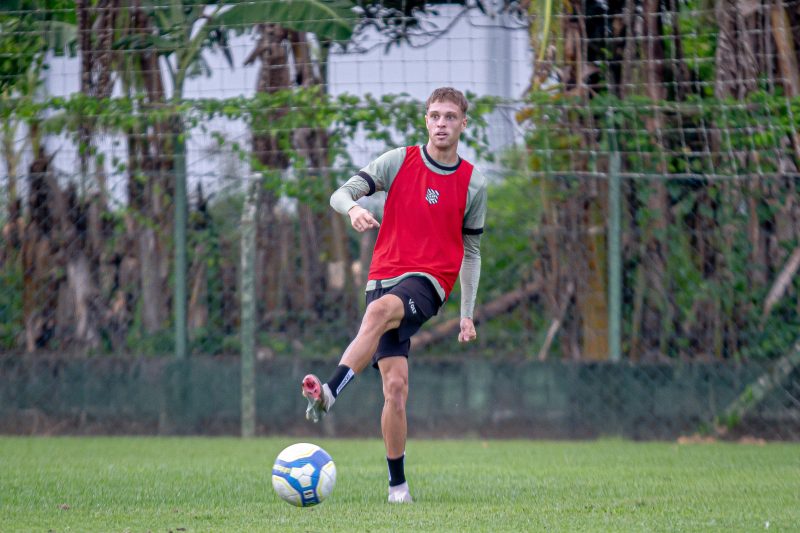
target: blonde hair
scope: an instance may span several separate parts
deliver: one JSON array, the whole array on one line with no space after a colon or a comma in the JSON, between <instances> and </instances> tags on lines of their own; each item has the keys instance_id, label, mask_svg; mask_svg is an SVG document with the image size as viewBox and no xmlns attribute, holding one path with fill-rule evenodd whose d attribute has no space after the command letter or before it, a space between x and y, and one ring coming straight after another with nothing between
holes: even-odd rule
<instances>
[{"instance_id":1,"label":"blonde hair","mask_svg":"<svg viewBox=\"0 0 800 533\"><path fill-rule=\"evenodd\" d=\"M450 102L456 104L461 110L464 115L466 115L469 105L467 99L461 91L451 87L441 87L434 90L427 100L426 103L426 113L432 103L441 102Z\"/></svg>"}]
</instances>

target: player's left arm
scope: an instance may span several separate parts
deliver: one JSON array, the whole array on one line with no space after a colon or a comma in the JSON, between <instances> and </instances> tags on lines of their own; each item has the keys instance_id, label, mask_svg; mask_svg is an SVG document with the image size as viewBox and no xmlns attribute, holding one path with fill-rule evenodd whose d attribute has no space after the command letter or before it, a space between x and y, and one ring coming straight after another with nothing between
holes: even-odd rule
<instances>
[{"instance_id":1,"label":"player's left arm","mask_svg":"<svg viewBox=\"0 0 800 533\"><path fill-rule=\"evenodd\" d=\"M464 253L460 273L461 297L461 311L460 330L458 338L458 342L468 342L474 340L477 336L474 321L474 310L480 277L481 266L480 243L485 221L487 198L485 178L475 169L471 182L463 228Z\"/></svg>"},{"instance_id":2,"label":"player's left arm","mask_svg":"<svg viewBox=\"0 0 800 533\"><path fill-rule=\"evenodd\" d=\"M468 342L474 340L477 336L473 318L476 299L480 276L481 261L480 250L480 234L476 235L464 234L464 246L465 250L460 272L461 298L461 311L460 330L458 342Z\"/></svg>"}]
</instances>

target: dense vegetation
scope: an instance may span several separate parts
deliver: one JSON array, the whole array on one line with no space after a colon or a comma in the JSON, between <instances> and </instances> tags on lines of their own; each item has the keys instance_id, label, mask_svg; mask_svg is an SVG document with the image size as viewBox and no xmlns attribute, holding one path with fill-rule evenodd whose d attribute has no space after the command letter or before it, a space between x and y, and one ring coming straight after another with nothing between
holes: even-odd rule
<instances>
[{"instance_id":1,"label":"dense vegetation","mask_svg":"<svg viewBox=\"0 0 800 533\"><path fill-rule=\"evenodd\" d=\"M405 96L327 95L325 61L332 46L345 45L364 26L378 27L393 43L409 39L416 25L397 26L398 16L421 16L422 11L368 8L356 19L347 0L296 3L310 10L304 17L275 8L276 3L237 4L230 10L203 11L204 2L175 2L172 10L146 1L126 8L116 0L62 2L46 11L30 0L0 14L0 83L3 163L0 260L0 347L7 351L70 350L82 353L169 353L172 349L175 201L184 195L186 138L211 133L248 171L214 194L192 189L187 222L187 318L193 352L214 354L238 351L240 219L248 184L257 183L256 294L260 351L264 354L337 353L357 326L363 273L374 236L355 236L327 206L328 193L355 170L345 147L360 134L389 146L422 142L421 103ZM797 192L800 162L798 52L800 48L800 3L653 0L544 2L509 3L503 8L528 30L535 55L529 94L513 105L525 142L495 159L502 179L492 180L480 297L479 352L488 355L601 359L608 357L609 176L622 179L623 354L632 360L773 358L785 355L800 327L800 209ZM223 100L188 100L181 95L186 78L206 73L203 51L227 49L231 33L251 32L257 41L247 62L261 65L255 97ZM81 91L65 99L39 97L40 78L50 51L80 55ZM43 140L60 136L79 147L78 179L64 183L55 172ZM489 155L485 127L497 100L473 95L469 144L480 155ZM459 306L451 304L422 340L430 346L446 336ZM248 142L230 140L212 125L219 119L244 122L251 134ZM127 146L126 158L111 159L101 148L104 135ZM110 191L110 175L124 179L124 201ZM153 66L167 58L174 67L166 72ZM327 10L315 20L313 9Z\"/></svg>"}]
</instances>

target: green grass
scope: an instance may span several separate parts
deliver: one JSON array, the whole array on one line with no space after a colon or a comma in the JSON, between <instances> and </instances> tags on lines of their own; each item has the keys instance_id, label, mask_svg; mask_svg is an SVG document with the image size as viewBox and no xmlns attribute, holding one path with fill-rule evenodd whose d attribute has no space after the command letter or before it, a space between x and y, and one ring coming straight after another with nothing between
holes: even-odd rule
<instances>
[{"instance_id":1,"label":"green grass","mask_svg":"<svg viewBox=\"0 0 800 533\"><path fill-rule=\"evenodd\" d=\"M297 509L279 500L271 488L271 464L280 449L300 439L164 438L38 438L0 437L0 531L314 531L325 532L358 531L777 531L800 531L800 444L773 445L640 443L612 440L581 442L412 440L408 445L407 474L416 502L408 507L386 504L386 467L380 440L312 440L328 450L337 464L338 484L330 499L315 508Z\"/></svg>"}]
</instances>

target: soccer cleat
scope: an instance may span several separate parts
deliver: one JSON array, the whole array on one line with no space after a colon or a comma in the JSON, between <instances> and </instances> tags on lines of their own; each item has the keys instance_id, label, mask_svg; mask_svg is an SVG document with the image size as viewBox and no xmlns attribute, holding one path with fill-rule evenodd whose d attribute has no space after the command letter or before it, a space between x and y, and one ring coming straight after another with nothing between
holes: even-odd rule
<instances>
[{"instance_id":1,"label":"soccer cleat","mask_svg":"<svg viewBox=\"0 0 800 533\"><path fill-rule=\"evenodd\" d=\"M305 376L302 382L302 394L308 401L308 405L306 411L306 419L316 423L327 413L329 407L332 402L328 401L330 397L330 393L326 394L325 387L315 375L310 374Z\"/></svg>"},{"instance_id":2,"label":"soccer cleat","mask_svg":"<svg viewBox=\"0 0 800 533\"><path fill-rule=\"evenodd\" d=\"M413 501L409 491L402 491L390 492L388 496L388 503L413 503Z\"/></svg>"},{"instance_id":3,"label":"soccer cleat","mask_svg":"<svg viewBox=\"0 0 800 533\"><path fill-rule=\"evenodd\" d=\"M408 483L406 482L396 486L389 486L388 503L414 503L410 494Z\"/></svg>"}]
</instances>

